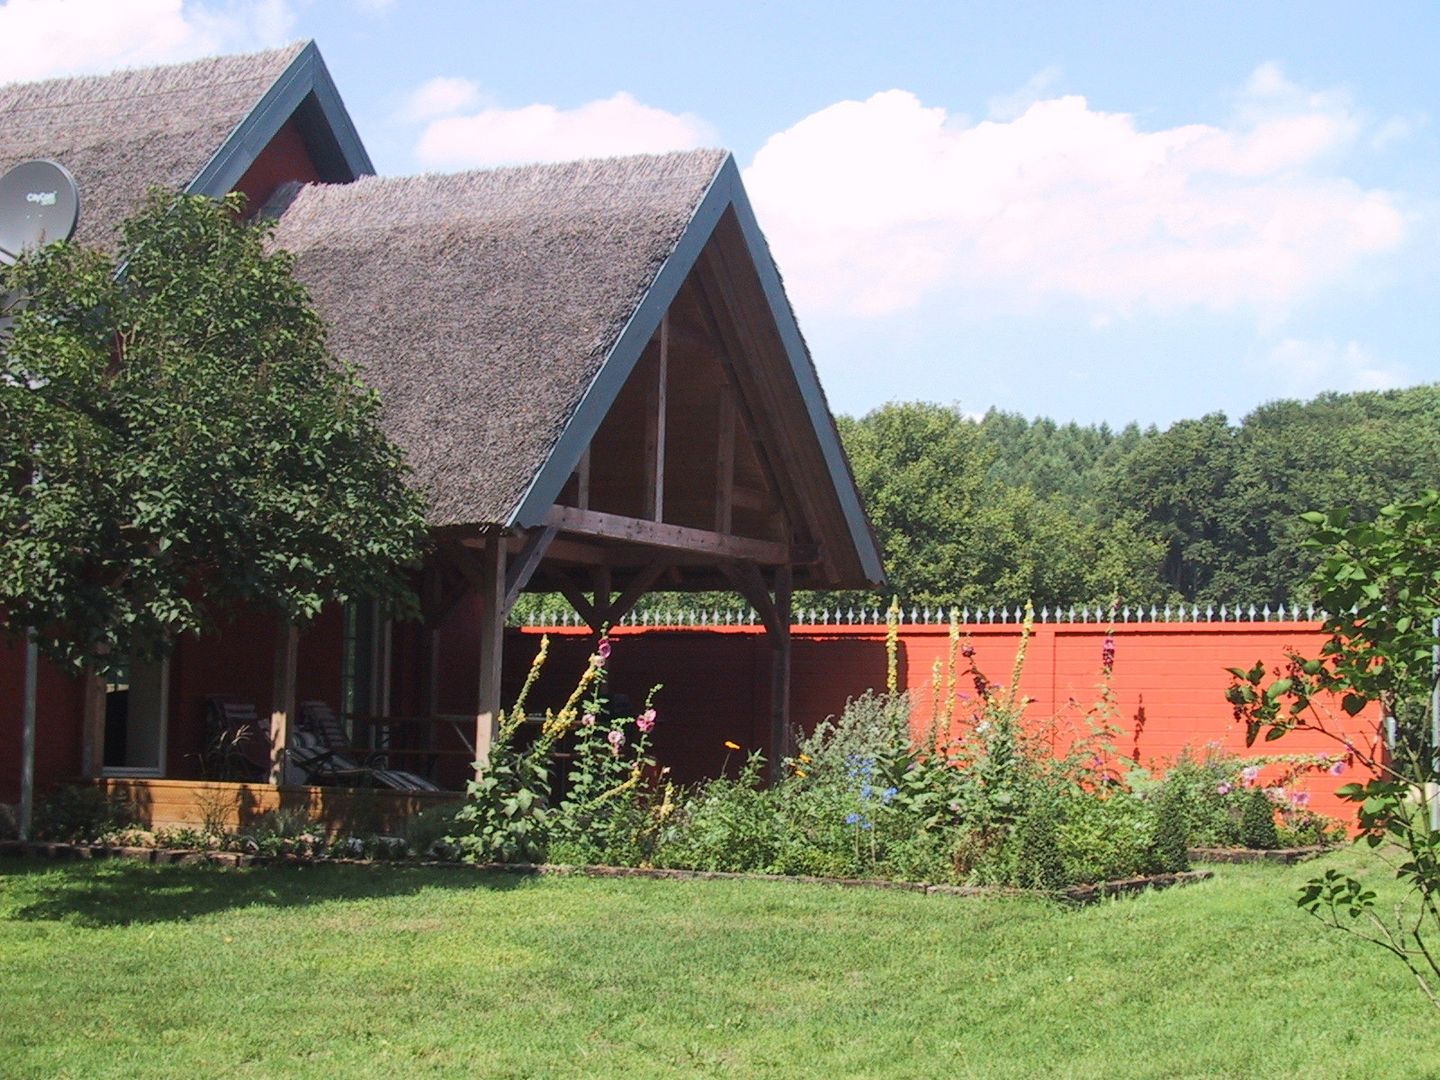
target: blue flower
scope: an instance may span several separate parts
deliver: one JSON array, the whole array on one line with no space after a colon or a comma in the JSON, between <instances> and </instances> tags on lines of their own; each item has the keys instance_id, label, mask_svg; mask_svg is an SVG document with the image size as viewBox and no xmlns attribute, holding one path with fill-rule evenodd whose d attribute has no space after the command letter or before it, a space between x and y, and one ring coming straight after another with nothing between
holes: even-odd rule
<instances>
[{"instance_id":1,"label":"blue flower","mask_svg":"<svg viewBox=\"0 0 1440 1080\"><path fill-rule=\"evenodd\" d=\"M862 819L860 814L857 812L851 812L846 816L845 823L848 825L854 825L860 823Z\"/></svg>"},{"instance_id":2,"label":"blue flower","mask_svg":"<svg viewBox=\"0 0 1440 1080\"><path fill-rule=\"evenodd\" d=\"M885 789L881 794L881 798L884 803L889 804L895 797L898 793L898 789L892 786Z\"/></svg>"},{"instance_id":3,"label":"blue flower","mask_svg":"<svg viewBox=\"0 0 1440 1080\"><path fill-rule=\"evenodd\" d=\"M873 788L868 782L861 784L859 795L862 800L868 800L871 796Z\"/></svg>"}]
</instances>

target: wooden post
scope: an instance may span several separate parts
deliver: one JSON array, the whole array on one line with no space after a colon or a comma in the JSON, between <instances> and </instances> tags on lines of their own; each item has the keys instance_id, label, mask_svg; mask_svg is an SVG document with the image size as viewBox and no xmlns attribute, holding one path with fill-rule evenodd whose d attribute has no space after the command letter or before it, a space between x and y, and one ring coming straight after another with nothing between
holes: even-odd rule
<instances>
[{"instance_id":1,"label":"wooden post","mask_svg":"<svg viewBox=\"0 0 1440 1080\"><path fill-rule=\"evenodd\" d=\"M774 588L775 628L769 631L772 656L770 746L770 776L772 785L780 779L783 759L794 754L790 721L791 657L791 637L790 633L792 590L792 573L789 566L780 566L775 571Z\"/></svg>"},{"instance_id":2,"label":"wooden post","mask_svg":"<svg viewBox=\"0 0 1440 1080\"><path fill-rule=\"evenodd\" d=\"M89 780L99 779L102 775L104 747L104 729L106 698L105 683L96 673L93 667L87 665L81 677L83 707L81 759L81 773L83 778Z\"/></svg>"},{"instance_id":3,"label":"wooden post","mask_svg":"<svg viewBox=\"0 0 1440 1080\"><path fill-rule=\"evenodd\" d=\"M280 785L283 781L290 726L295 709L299 630L282 616L277 627L270 725L270 784Z\"/></svg>"},{"instance_id":4,"label":"wooden post","mask_svg":"<svg viewBox=\"0 0 1440 1080\"><path fill-rule=\"evenodd\" d=\"M720 390L718 419L719 429L716 483L716 498L714 528L717 533L728 534L732 532L733 518L736 410L733 388L727 383Z\"/></svg>"},{"instance_id":5,"label":"wooden post","mask_svg":"<svg viewBox=\"0 0 1440 1080\"><path fill-rule=\"evenodd\" d=\"M644 517L657 522L663 520L664 506L666 428L667 420L667 387L669 332L669 311L662 316L659 330L658 371L657 379L649 394L646 421L646 481Z\"/></svg>"},{"instance_id":6,"label":"wooden post","mask_svg":"<svg viewBox=\"0 0 1440 1080\"><path fill-rule=\"evenodd\" d=\"M506 542L502 535L496 534L487 538L481 554L480 581L481 601L478 679L475 738L477 776L480 765L486 761L498 729L498 719L501 708L501 679L504 625L506 614L505 603Z\"/></svg>"},{"instance_id":7,"label":"wooden post","mask_svg":"<svg viewBox=\"0 0 1440 1080\"><path fill-rule=\"evenodd\" d=\"M576 498L576 506L581 510L589 509L590 491L590 473L591 455L590 448L587 446L581 457L576 470L577 485Z\"/></svg>"}]
</instances>

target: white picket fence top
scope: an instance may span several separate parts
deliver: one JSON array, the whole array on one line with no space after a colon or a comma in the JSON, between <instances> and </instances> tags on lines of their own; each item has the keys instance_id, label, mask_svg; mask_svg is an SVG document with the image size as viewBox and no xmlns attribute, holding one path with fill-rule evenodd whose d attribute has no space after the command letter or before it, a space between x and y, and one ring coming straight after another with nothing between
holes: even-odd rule
<instances>
[{"instance_id":1,"label":"white picket fence top","mask_svg":"<svg viewBox=\"0 0 1440 1080\"><path fill-rule=\"evenodd\" d=\"M1293 621L1316 622L1327 618L1327 612L1312 605L1280 604L1275 607L1237 604L1157 606L1101 605L1042 606L1033 612L1036 623L1263 623ZM757 613L750 607L723 609L681 608L629 613L617 625L664 628L751 625L760 623ZM901 611L900 626L948 625L953 610L959 625L1018 624L1024 619L1024 605L974 608L912 607ZM793 626L854 625L885 625L888 617L885 607L797 608L792 617ZM557 620L542 620L533 613L525 618L527 627L572 627L585 625L579 615L571 611Z\"/></svg>"}]
</instances>

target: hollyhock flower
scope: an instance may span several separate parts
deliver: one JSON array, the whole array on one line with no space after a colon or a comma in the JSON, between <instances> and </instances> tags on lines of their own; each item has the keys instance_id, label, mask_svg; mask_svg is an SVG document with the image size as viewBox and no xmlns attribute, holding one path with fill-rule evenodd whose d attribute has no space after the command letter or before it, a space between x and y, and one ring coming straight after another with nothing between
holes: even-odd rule
<instances>
[{"instance_id":1,"label":"hollyhock flower","mask_svg":"<svg viewBox=\"0 0 1440 1080\"><path fill-rule=\"evenodd\" d=\"M1310 792L1298 791L1290 794L1290 802L1297 808L1303 809L1308 806L1310 799Z\"/></svg>"},{"instance_id":2,"label":"hollyhock flower","mask_svg":"<svg viewBox=\"0 0 1440 1080\"><path fill-rule=\"evenodd\" d=\"M1252 784L1256 781L1261 771L1258 766L1248 766L1242 772L1242 777L1247 785Z\"/></svg>"},{"instance_id":3,"label":"hollyhock flower","mask_svg":"<svg viewBox=\"0 0 1440 1080\"><path fill-rule=\"evenodd\" d=\"M599 644L597 649L597 653L602 660L608 660L611 654L611 646L608 639L602 639Z\"/></svg>"},{"instance_id":4,"label":"hollyhock flower","mask_svg":"<svg viewBox=\"0 0 1440 1080\"><path fill-rule=\"evenodd\" d=\"M609 732L606 737L608 742L612 748L612 753L618 754L625 741L624 733L620 730L616 729Z\"/></svg>"},{"instance_id":5,"label":"hollyhock flower","mask_svg":"<svg viewBox=\"0 0 1440 1080\"><path fill-rule=\"evenodd\" d=\"M582 725L586 727L593 727L596 722L596 716L592 713L586 713L582 715L581 720Z\"/></svg>"},{"instance_id":6,"label":"hollyhock flower","mask_svg":"<svg viewBox=\"0 0 1440 1080\"><path fill-rule=\"evenodd\" d=\"M1216 788L1216 793L1223 796L1229 793L1232 789L1230 784L1221 781Z\"/></svg>"},{"instance_id":7,"label":"hollyhock flower","mask_svg":"<svg viewBox=\"0 0 1440 1080\"><path fill-rule=\"evenodd\" d=\"M1338 776L1343 774L1346 768L1345 763L1337 760L1328 769L1329 774L1333 776Z\"/></svg>"},{"instance_id":8,"label":"hollyhock flower","mask_svg":"<svg viewBox=\"0 0 1440 1080\"><path fill-rule=\"evenodd\" d=\"M1108 671L1113 667L1115 658L1116 648L1115 639L1111 636L1107 636L1102 643L1102 668Z\"/></svg>"},{"instance_id":9,"label":"hollyhock flower","mask_svg":"<svg viewBox=\"0 0 1440 1080\"><path fill-rule=\"evenodd\" d=\"M647 734L654 728L656 721L656 714L654 709L647 709L637 718L636 723L638 729L642 732Z\"/></svg>"},{"instance_id":10,"label":"hollyhock flower","mask_svg":"<svg viewBox=\"0 0 1440 1080\"><path fill-rule=\"evenodd\" d=\"M967 659L972 659L975 655L975 648L971 645L967 644L961 647L961 655Z\"/></svg>"}]
</instances>

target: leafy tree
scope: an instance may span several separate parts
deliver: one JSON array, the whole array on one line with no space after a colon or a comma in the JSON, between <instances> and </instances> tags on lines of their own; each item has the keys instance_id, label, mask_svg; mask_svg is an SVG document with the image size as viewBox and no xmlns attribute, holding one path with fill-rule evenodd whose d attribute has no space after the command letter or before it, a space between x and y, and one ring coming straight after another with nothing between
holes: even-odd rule
<instances>
[{"instance_id":1,"label":"leafy tree","mask_svg":"<svg viewBox=\"0 0 1440 1080\"><path fill-rule=\"evenodd\" d=\"M1361 835L1408 887L1405 905L1384 916L1375 910L1376 893L1359 880L1332 870L1307 884L1299 900L1302 907L1334 927L1358 933L1391 952L1407 966L1432 1002L1440 1008L1440 832L1431 831L1429 818L1438 764L1433 749L1422 760L1396 763L1337 725L1326 703L1338 700L1342 713L1357 717L1369 703L1380 702L1386 716L1408 700L1423 717L1431 706L1435 677L1436 619L1440 617L1440 493L1429 491L1412 501L1385 506L1373 521L1352 522L1346 511L1305 515L1315 531L1305 543L1323 555L1314 580L1322 602L1331 613L1324 625L1329 637L1315 657L1292 654L1284 671L1267 672L1259 662L1251 670L1235 669L1228 697L1247 726L1247 740L1280 738L1293 729L1313 730L1331 737L1373 778L1341 787L1338 794L1355 804Z\"/></svg>"},{"instance_id":2,"label":"leafy tree","mask_svg":"<svg viewBox=\"0 0 1440 1080\"><path fill-rule=\"evenodd\" d=\"M11 633L35 626L42 651L58 663L106 665L162 652L178 634L204 629L219 612L236 605L260 605L302 624L328 601L365 596L408 602L407 566L416 560L424 537L423 501L406 486L401 452L380 432L378 398L326 350L324 327L292 273L291 257L268 246L269 226L243 221L239 196L220 202L156 191L126 225L114 257L64 244L51 245L4 272L0 285L26 300L0 359L0 607Z\"/></svg>"},{"instance_id":3,"label":"leafy tree","mask_svg":"<svg viewBox=\"0 0 1440 1080\"><path fill-rule=\"evenodd\" d=\"M922 403L885 405L859 420L841 418L840 429L885 558L891 589L907 605L989 604L1034 599L1038 604L1122 596L1128 600L1151 600L1159 594L1157 546L1135 515L1115 514L1106 524L1073 509L1062 496L1042 497L1028 486L994 479L997 450L987 439L984 428L954 408Z\"/></svg>"}]
</instances>

